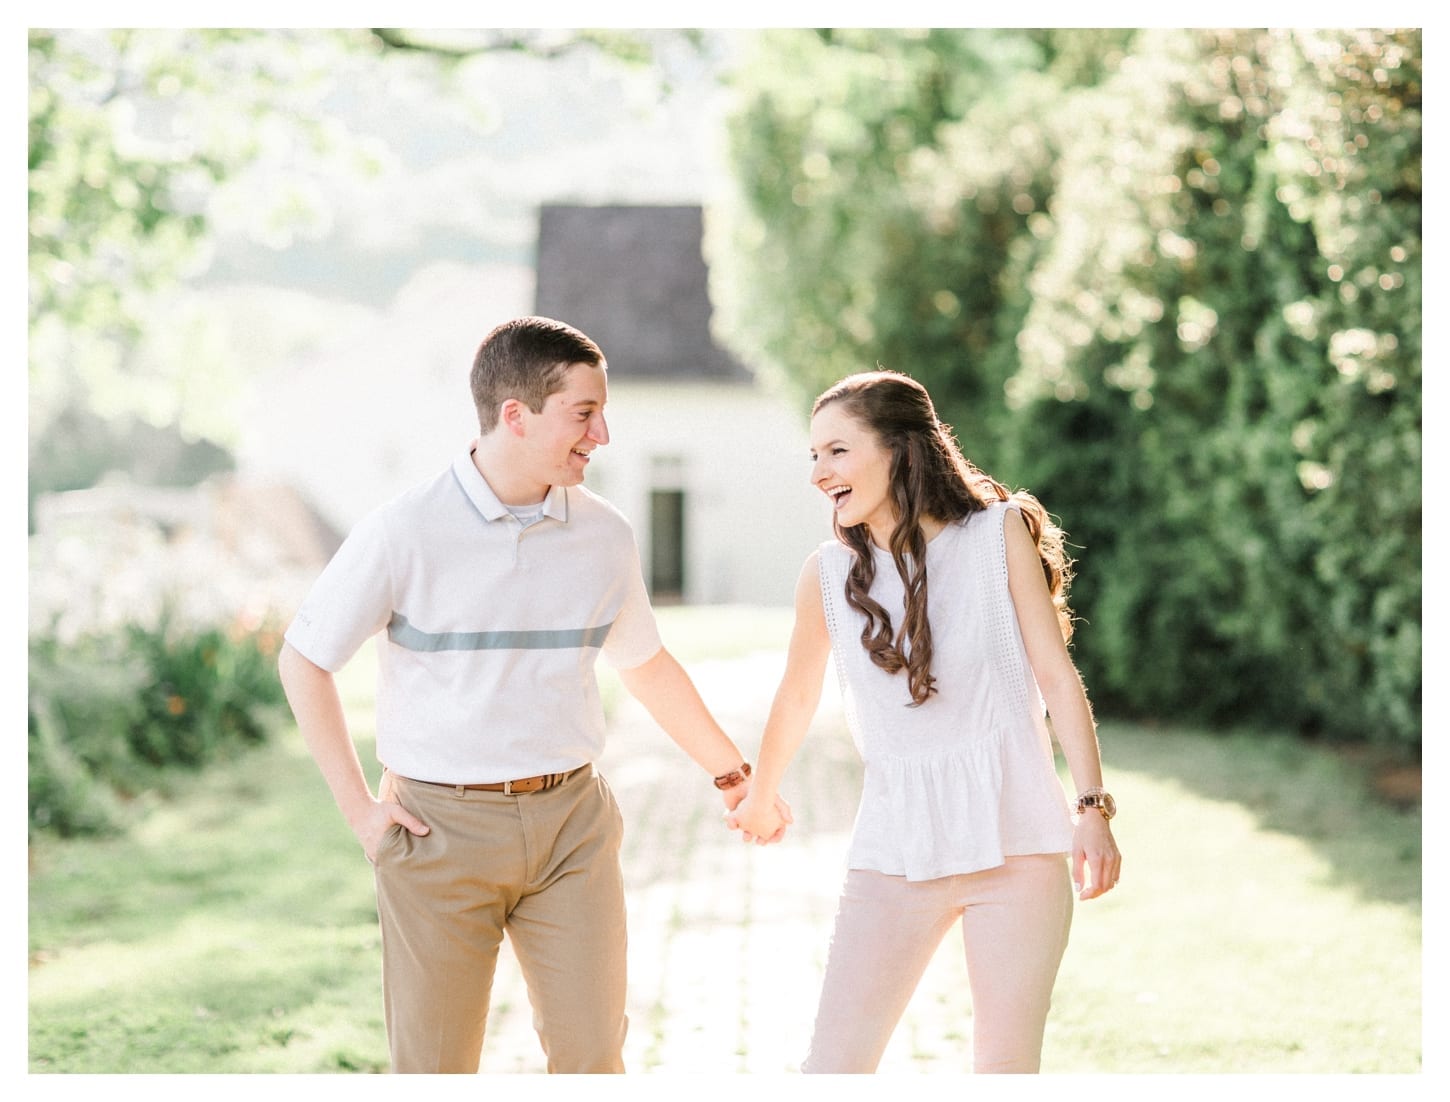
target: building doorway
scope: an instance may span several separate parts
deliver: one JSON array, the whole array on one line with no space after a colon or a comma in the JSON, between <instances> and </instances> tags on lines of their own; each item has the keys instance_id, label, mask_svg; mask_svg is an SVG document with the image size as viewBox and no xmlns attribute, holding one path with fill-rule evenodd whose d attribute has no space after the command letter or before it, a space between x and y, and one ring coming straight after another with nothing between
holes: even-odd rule
<instances>
[{"instance_id":1,"label":"building doorway","mask_svg":"<svg viewBox=\"0 0 1450 1102\"><path fill-rule=\"evenodd\" d=\"M685 589L685 496L683 489L651 489L650 496L650 588L653 600L663 603L677 603L683 600Z\"/></svg>"}]
</instances>

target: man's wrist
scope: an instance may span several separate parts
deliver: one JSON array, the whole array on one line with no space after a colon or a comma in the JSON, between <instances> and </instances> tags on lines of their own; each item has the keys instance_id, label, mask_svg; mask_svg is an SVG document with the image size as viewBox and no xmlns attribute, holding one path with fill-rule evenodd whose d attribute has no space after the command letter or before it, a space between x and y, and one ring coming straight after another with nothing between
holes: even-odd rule
<instances>
[{"instance_id":1,"label":"man's wrist","mask_svg":"<svg viewBox=\"0 0 1450 1102\"><path fill-rule=\"evenodd\" d=\"M713 782L715 786L722 791L730 790L744 783L751 776L752 770L749 762L742 762L740 766L723 774L714 777Z\"/></svg>"}]
</instances>

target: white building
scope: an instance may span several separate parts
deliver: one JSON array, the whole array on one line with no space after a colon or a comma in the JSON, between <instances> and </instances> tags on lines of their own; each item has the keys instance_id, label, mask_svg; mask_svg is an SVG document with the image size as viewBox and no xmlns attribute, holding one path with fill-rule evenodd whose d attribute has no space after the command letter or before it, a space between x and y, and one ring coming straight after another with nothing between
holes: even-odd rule
<instances>
[{"instance_id":1,"label":"white building","mask_svg":"<svg viewBox=\"0 0 1450 1102\"><path fill-rule=\"evenodd\" d=\"M806 412L766 387L711 339L706 270L701 251L702 212L698 206L545 206L541 212L536 276L440 268L370 327L347 334L306 362L286 365L260 380L238 456L239 473L256 481L282 481L296 487L338 531L347 531L367 510L442 469L478 432L467 379L478 341L497 323L528 312L555 317L579 328L601 344L609 364L611 444L596 455L586 483L613 501L635 525L648 584L658 602L789 605L802 561L830 533L829 506L810 485Z\"/></svg>"}]
</instances>

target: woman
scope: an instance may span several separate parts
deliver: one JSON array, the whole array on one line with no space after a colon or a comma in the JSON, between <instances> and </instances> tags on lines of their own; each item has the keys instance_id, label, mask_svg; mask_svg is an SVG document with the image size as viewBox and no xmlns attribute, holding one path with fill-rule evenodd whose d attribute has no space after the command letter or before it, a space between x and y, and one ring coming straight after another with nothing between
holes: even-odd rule
<instances>
[{"instance_id":1,"label":"woman","mask_svg":"<svg viewBox=\"0 0 1450 1102\"><path fill-rule=\"evenodd\" d=\"M797 584L795 621L785 671L769 714L751 792L728 818L748 841L771 842L785 829L775 797L818 705L827 656L834 651L850 727L865 765L864 784L805 1072L872 1072L946 929L961 918L973 1007L975 1068L979 1072L1037 1072L1051 992L1068 934L1073 904L1069 871L1080 899L1095 899L1117 883L1121 861L1108 824L1116 805L1103 788L1094 718L1066 645L1072 626L1064 595L1070 575L1061 535L1032 496L1009 491L965 461L923 386L899 372L879 371L847 377L818 397L811 416L812 482L833 501L835 537L809 556ZM1080 796L1071 809L1055 770L1044 705Z\"/></svg>"}]
</instances>

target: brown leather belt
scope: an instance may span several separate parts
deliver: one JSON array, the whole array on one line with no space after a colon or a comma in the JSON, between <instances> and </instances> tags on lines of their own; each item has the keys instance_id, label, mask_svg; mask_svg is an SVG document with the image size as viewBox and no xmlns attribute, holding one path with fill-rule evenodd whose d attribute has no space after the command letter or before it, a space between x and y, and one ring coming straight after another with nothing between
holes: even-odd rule
<instances>
[{"instance_id":1,"label":"brown leather belt","mask_svg":"<svg viewBox=\"0 0 1450 1102\"><path fill-rule=\"evenodd\" d=\"M529 794L549 789L557 786L580 770L576 769L560 773L554 773L501 782L464 784L451 784L444 782L419 781L419 783L462 791L479 791L498 792L508 795Z\"/></svg>"}]
</instances>

